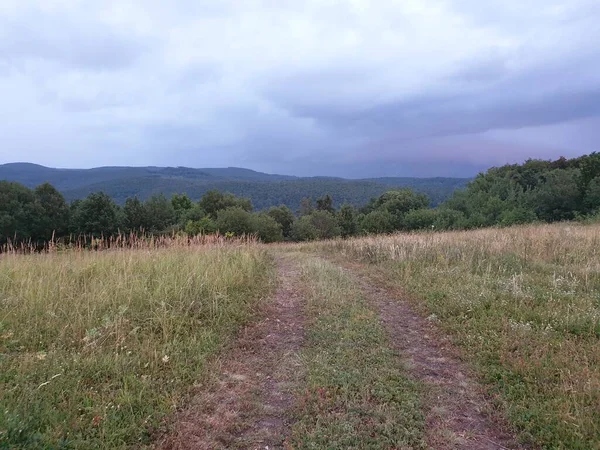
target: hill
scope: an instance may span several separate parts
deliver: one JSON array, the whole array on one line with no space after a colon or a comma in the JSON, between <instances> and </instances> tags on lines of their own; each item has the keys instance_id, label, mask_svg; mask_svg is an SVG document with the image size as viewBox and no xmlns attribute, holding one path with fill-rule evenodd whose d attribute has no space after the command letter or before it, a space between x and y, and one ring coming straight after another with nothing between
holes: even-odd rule
<instances>
[{"instance_id":1,"label":"hill","mask_svg":"<svg viewBox=\"0 0 600 450\"><path fill-rule=\"evenodd\" d=\"M297 208L303 197L318 197L329 193L338 205L346 202L358 206L364 205L371 199L394 187L408 187L427 195L434 206L449 198L454 191L465 187L470 179L448 178L375 178L356 180L328 177L298 177L264 173L242 168L209 168L165 167L101 167L89 169L58 169L27 163L0 164L0 180L15 181L32 188L47 181L61 191L67 200L81 199L93 192L103 191L121 205L129 197L136 196L143 200L154 194L163 193L168 196L177 193L185 193L195 200L211 189L230 192L236 195L250 198L257 210L283 203L293 209Z\"/></svg>"}]
</instances>

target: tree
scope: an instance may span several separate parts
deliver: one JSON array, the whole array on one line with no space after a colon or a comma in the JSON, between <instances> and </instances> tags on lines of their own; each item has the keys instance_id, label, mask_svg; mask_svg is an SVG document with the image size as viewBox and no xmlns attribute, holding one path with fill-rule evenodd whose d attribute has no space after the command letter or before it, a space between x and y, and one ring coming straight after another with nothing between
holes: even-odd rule
<instances>
[{"instance_id":1,"label":"tree","mask_svg":"<svg viewBox=\"0 0 600 450\"><path fill-rule=\"evenodd\" d=\"M39 234L44 230L44 210L33 192L28 188L18 183L14 183L5 181L0 181L0 242L5 243L10 239L14 242L19 242L31 239L36 240L39 238Z\"/></svg>"},{"instance_id":2,"label":"tree","mask_svg":"<svg viewBox=\"0 0 600 450\"><path fill-rule=\"evenodd\" d=\"M285 205L282 205L278 207L272 207L268 210L267 214L271 217L278 223L281 225L282 232L284 237L289 237L290 235L292 225L295 221L295 217L292 211Z\"/></svg>"},{"instance_id":3,"label":"tree","mask_svg":"<svg viewBox=\"0 0 600 450\"><path fill-rule=\"evenodd\" d=\"M354 207L348 204L344 204L340 209L339 213L337 218L341 233L341 237L347 237L355 235L357 231L356 211Z\"/></svg>"},{"instance_id":4,"label":"tree","mask_svg":"<svg viewBox=\"0 0 600 450\"><path fill-rule=\"evenodd\" d=\"M580 178L580 187L582 192L586 191L591 181L600 176L600 153L594 152L589 155L579 158Z\"/></svg>"},{"instance_id":5,"label":"tree","mask_svg":"<svg viewBox=\"0 0 600 450\"><path fill-rule=\"evenodd\" d=\"M318 238L318 232L313 224L310 216L306 215L301 217L292 224L291 231L291 238L296 241L307 241L314 240Z\"/></svg>"},{"instance_id":6,"label":"tree","mask_svg":"<svg viewBox=\"0 0 600 450\"><path fill-rule=\"evenodd\" d=\"M314 209L311 198L306 197L301 200L300 207L298 214L300 217L310 215L314 210Z\"/></svg>"},{"instance_id":7,"label":"tree","mask_svg":"<svg viewBox=\"0 0 600 450\"><path fill-rule=\"evenodd\" d=\"M185 227L185 231L188 235L195 236L201 234L211 234L216 232L218 228L216 222L206 216L198 220L189 220Z\"/></svg>"},{"instance_id":8,"label":"tree","mask_svg":"<svg viewBox=\"0 0 600 450\"><path fill-rule=\"evenodd\" d=\"M211 190L204 195L199 202L200 208L208 215L216 219L218 212L230 208L239 208L247 212L251 212L253 208L251 201L245 198L239 198L232 194L224 194L215 190Z\"/></svg>"},{"instance_id":9,"label":"tree","mask_svg":"<svg viewBox=\"0 0 600 450\"><path fill-rule=\"evenodd\" d=\"M586 209L590 212L594 212L600 210L600 175L590 181L586 190L584 198L584 204Z\"/></svg>"},{"instance_id":10,"label":"tree","mask_svg":"<svg viewBox=\"0 0 600 450\"><path fill-rule=\"evenodd\" d=\"M262 242L269 243L282 241L283 239L282 227L274 218L267 214L262 213L260 214L252 214L252 220L251 218L253 234L254 232Z\"/></svg>"},{"instance_id":11,"label":"tree","mask_svg":"<svg viewBox=\"0 0 600 450\"><path fill-rule=\"evenodd\" d=\"M72 210L70 228L78 234L82 233L90 234L96 237L107 237L117 232L119 228L117 206L109 196L102 192L90 194L87 198L81 201L74 203Z\"/></svg>"},{"instance_id":12,"label":"tree","mask_svg":"<svg viewBox=\"0 0 600 450\"><path fill-rule=\"evenodd\" d=\"M579 204L580 192L577 182L579 171L578 169L573 169L563 170L557 169L543 174L544 182L531 195L531 205L540 219L550 222L564 220L570 220L574 218Z\"/></svg>"},{"instance_id":13,"label":"tree","mask_svg":"<svg viewBox=\"0 0 600 450\"><path fill-rule=\"evenodd\" d=\"M390 213L393 219L393 224L396 229L401 229L403 218L406 213L412 210L428 208L429 202L428 198L423 194L417 194L409 189L401 189L399 190L389 191L380 196L376 201L374 206L376 210L384 210Z\"/></svg>"},{"instance_id":14,"label":"tree","mask_svg":"<svg viewBox=\"0 0 600 450\"><path fill-rule=\"evenodd\" d=\"M317 204L316 209L320 211L324 211L333 214L335 213L335 209L333 205L333 201L332 197L328 194L318 199L317 198L316 206Z\"/></svg>"},{"instance_id":15,"label":"tree","mask_svg":"<svg viewBox=\"0 0 600 450\"><path fill-rule=\"evenodd\" d=\"M436 219L434 223L434 228L437 230L455 230L462 229L466 228L466 219L465 214L461 211L450 209L445 207L437 208L437 215Z\"/></svg>"},{"instance_id":16,"label":"tree","mask_svg":"<svg viewBox=\"0 0 600 450\"><path fill-rule=\"evenodd\" d=\"M251 214L247 211L240 207L233 207L227 209L218 211L216 222L219 232L223 234L230 232L238 236L254 233Z\"/></svg>"},{"instance_id":17,"label":"tree","mask_svg":"<svg viewBox=\"0 0 600 450\"><path fill-rule=\"evenodd\" d=\"M181 221L183 214L193 208L193 203L191 199L185 194L173 194L171 198L171 202L175 215L175 222L178 223Z\"/></svg>"},{"instance_id":18,"label":"tree","mask_svg":"<svg viewBox=\"0 0 600 450\"><path fill-rule=\"evenodd\" d=\"M34 192L35 197L41 208L38 223L37 238L46 241L50 240L52 236L59 237L63 236L68 232L69 214L69 208L62 194L49 183L44 183L36 188Z\"/></svg>"},{"instance_id":19,"label":"tree","mask_svg":"<svg viewBox=\"0 0 600 450\"><path fill-rule=\"evenodd\" d=\"M337 222L336 217L331 213L326 211L316 210L309 216L312 224L317 231L317 237L320 239L330 239L341 235L341 230Z\"/></svg>"},{"instance_id":20,"label":"tree","mask_svg":"<svg viewBox=\"0 0 600 450\"><path fill-rule=\"evenodd\" d=\"M359 222L359 229L361 232L370 234L373 233L389 233L395 230L395 218L388 210L375 210L363 216L362 217Z\"/></svg>"},{"instance_id":21,"label":"tree","mask_svg":"<svg viewBox=\"0 0 600 450\"><path fill-rule=\"evenodd\" d=\"M438 211L433 209L417 209L408 211L404 216L402 229L409 231L414 230L434 229L438 214Z\"/></svg>"},{"instance_id":22,"label":"tree","mask_svg":"<svg viewBox=\"0 0 600 450\"><path fill-rule=\"evenodd\" d=\"M123 208L124 220L124 228L129 232L149 230L149 223L146 209L141 201L136 197L127 199Z\"/></svg>"},{"instance_id":23,"label":"tree","mask_svg":"<svg viewBox=\"0 0 600 450\"><path fill-rule=\"evenodd\" d=\"M162 193L151 197L144 203L144 207L149 231L154 232L162 232L175 223L175 211L171 202Z\"/></svg>"},{"instance_id":24,"label":"tree","mask_svg":"<svg viewBox=\"0 0 600 450\"><path fill-rule=\"evenodd\" d=\"M181 217L178 222L183 225L187 224L190 221L198 221L207 216L205 212L199 204L194 204L191 209L186 210L182 213Z\"/></svg>"}]
</instances>

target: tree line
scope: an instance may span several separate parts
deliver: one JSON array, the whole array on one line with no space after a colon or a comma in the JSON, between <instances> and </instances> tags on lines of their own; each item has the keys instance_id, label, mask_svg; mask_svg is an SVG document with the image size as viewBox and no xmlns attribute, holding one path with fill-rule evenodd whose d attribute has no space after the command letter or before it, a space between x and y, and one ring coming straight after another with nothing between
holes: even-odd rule
<instances>
[{"instance_id":1,"label":"tree line","mask_svg":"<svg viewBox=\"0 0 600 450\"><path fill-rule=\"evenodd\" d=\"M368 234L427 229L454 230L500 225L505 226L539 221L550 222L600 215L600 152L572 159L561 158L555 161L529 160L524 163L493 168L478 176L463 191L456 191L450 199L433 209L427 196L408 189L389 190L359 209L347 203L337 208L329 194L316 199L304 198L295 212L284 205L257 212L249 199L213 190L208 192L195 202L185 194L176 194L169 198L159 193L144 201L129 197L123 206L119 206L106 193L98 192L68 204L60 192L47 182L32 190L18 183L0 181L0 243L30 242L36 244L53 240L64 240L83 235L106 238L121 233L162 234L166 233L207 234L218 232L231 235L253 234L266 243L286 240L301 241Z\"/></svg>"}]
</instances>

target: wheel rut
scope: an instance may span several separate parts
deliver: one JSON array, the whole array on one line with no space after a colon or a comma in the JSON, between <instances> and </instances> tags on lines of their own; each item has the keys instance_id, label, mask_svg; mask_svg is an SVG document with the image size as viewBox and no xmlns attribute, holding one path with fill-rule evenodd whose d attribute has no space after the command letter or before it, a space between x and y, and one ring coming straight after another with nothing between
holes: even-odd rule
<instances>
[{"instance_id":1,"label":"wheel rut","mask_svg":"<svg viewBox=\"0 0 600 450\"><path fill-rule=\"evenodd\" d=\"M262 312L262 320L247 326L232 347L218 363L216 375L198 390L185 410L180 412L175 420L174 430L159 444L158 448L175 450L236 448L245 449L277 449L285 447L284 438L289 435L290 425L289 413L294 403L293 391L302 374L299 353L304 337L303 299L298 290L300 283L300 270L290 257L277 255L278 287L274 295L266 304Z\"/></svg>"},{"instance_id":2,"label":"wheel rut","mask_svg":"<svg viewBox=\"0 0 600 450\"><path fill-rule=\"evenodd\" d=\"M494 409L471 371L461 359L458 351L438 329L434 322L417 314L409 302L396 296L390 291L378 285L374 285L358 264L341 263L342 267L355 278L366 298L374 305L379 312L381 322L387 330L391 344L405 361L411 374L426 385L428 394L425 399L426 427L426 439L429 446L434 449L494 450L517 449L521 448L503 419Z\"/></svg>"}]
</instances>

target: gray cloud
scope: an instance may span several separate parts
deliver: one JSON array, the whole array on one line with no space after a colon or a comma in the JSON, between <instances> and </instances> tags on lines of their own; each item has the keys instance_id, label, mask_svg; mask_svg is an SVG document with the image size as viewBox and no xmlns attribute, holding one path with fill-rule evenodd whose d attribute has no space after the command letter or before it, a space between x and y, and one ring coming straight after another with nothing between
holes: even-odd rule
<instances>
[{"instance_id":1,"label":"gray cloud","mask_svg":"<svg viewBox=\"0 0 600 450\"><path fill-rule=\"evenodd\" d=\"M56 166L131 165L243 165L251 168L299 174L364 176L389 175L466 175L491 165L533 157L550 158L563 154L571 156L594 150L600 114L600 62L596 56L599 33L600 7L596 0L477 1L473 0L342 1L329 4L314 0L303 3L176 0L168 4L157 0L66 0L41 3L33 0L5 0L0 6L0 129L4 140L0 155L2 161L26 160Z\"/></svg>"},{"instance_id":2,"label":"gray cloud","mask_svg":"<svg viewBox=\"0 0 600 450\"><path fill-rule=\"evenodd\" d=\"M93 22L89 23L86 17L37 12L32 12L12 18L0 17L0 59L20 67L30 61L51 61L78 69L95 70L111 70L124 68L132 64L145 49L145 45L107 26Z\"/></svg>"}]
</instances>

